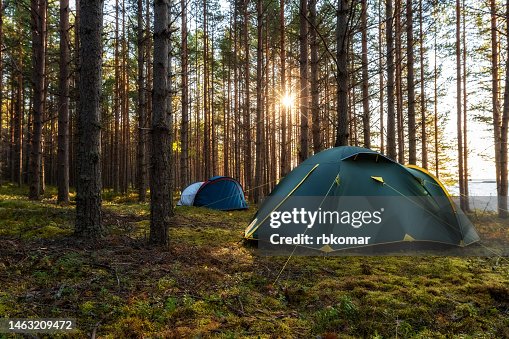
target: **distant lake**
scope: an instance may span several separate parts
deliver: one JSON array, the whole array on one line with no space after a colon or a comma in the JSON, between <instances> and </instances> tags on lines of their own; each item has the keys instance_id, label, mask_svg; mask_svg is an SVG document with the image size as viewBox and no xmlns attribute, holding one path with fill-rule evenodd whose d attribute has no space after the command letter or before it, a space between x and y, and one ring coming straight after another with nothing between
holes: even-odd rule
<instances>
[{"instance_id":1,"label":"distant lake","mask_svg":"<svg viewBox=\"0 0 509 339\"><path fill-rule=\"evenodd\" d=\"M497 196L496 179L473 179L468 182L469 195L470 197L469 201L471 208L480 210L493 211L497 211ZM447 187L451 195L455 197L459 197L459 186L457 185ZM458 203L457 198L453 199Z\"/></svg>"},{"instance_id":2,"label":"distant lake","mask_svg":"<svg viewBox=\"0 0 509 339\"><path fill-rule=\"evenodd\" d=\"M468 181L469 196L481 196L485 197L490 196L496 196L497 194L496 183L496 179L473 179ZM459 186L457 185L447 187L451 195L455 196L459 196Z\"/></svg>"}]
</instances>

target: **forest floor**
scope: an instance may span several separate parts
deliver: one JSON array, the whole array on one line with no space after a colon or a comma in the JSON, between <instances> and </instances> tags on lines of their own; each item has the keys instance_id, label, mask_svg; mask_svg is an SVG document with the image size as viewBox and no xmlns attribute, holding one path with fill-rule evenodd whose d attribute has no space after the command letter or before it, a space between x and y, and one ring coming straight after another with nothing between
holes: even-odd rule
<instances>
[{"instance_id":1,"label":"forest floor","mask_svg":"<svg viewBox=\"0 0 509 339\"><path fill-rule=\"evenodd\" d=\"M104 197L104 223L107 234L102 240L91 243L76 240L72 235L74 208L55 205L55 188L48 188L42 203L26 200L26 189L3 184L0 188L0 317L68 317L77 319L77 330L68 337L132 338L141 337L251 337L256 338L279 337L288 338L321 336L327 338L457 337L494 338L509 337L509 258L404 257L292 257L277 283L273 284L288 257L259 257L254 248L247 247L239 240L255 209L239 212L220 212L199 208L182 207L177 209L170 232L171 240L170 250L153 249L146 245L149 223L149 205L136 203L136 195L116 196L107 192ZM479 219L477 223L498 226L499 220L492 216Z\"/></svg>"}]
</instances>

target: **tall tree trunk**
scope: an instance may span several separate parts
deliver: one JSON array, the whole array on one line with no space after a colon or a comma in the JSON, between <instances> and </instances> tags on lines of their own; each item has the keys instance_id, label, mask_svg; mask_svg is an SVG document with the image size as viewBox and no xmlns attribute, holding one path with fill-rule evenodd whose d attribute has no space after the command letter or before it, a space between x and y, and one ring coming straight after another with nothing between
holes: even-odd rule
<instances>
[{"instance_id":1,"label":"tall tree trunk","mask_svg":"<svg viewBox=\"0 0 509 339\"><path fill-rule=\"evenodd\" d=\"M286 58L285 35L285 17L284 13L285 9L285 0L280 0L280 10L279 14L280 26L280 57L281 67L280 71L281 83L281 88L280 93L284 96L288 95L286 87ZM287 107L284 103L280 104L281 116L281 153L280 157L281 167L280 174L283 178L288 173L289 169L289 153L287 142Z\"/></svg>"},{"instance_id":2,"label":"tall tree trunk","mask_svg":"<svg viewBox=\"0 0 509 339\"><path fill-rule=\"evenodd\" d=\"M234 82L234 114L235 120L234 129L235 141L234 145L235 177L237 180L241 180L241 165L240 161L241 145L241 134L240 136L241 129L240 98L240 75L241 73L239 65L239 29L238 25L239 7L239 1L234 1L234 42L233 54Z\"/></svg>"},{"instance_id":3,"label":"tall tree trunk","mask_svg":"<svg viewBox=\"0 0 509 339\"><path fill-rule=\"evenodd\" d=\"M42 130L44 109L45 69L45 41L46 19L46 0L31 0L32 31L33 70L32 80L33 82L33 129L29 167L29 184L30 182L29 199L38 200L41 198L41 183L40 178L41 172L42 150Z\"/></svg>"},{"instance_id":4,"label":"tall tree trunk","mask_svg":"<svg viewBox=\"0 0 509 339\"><path fill-rule=\"evenodd\" d=\"M188 167L189 129L189 94L188 85L189 87L188 78L189 78L188 71L188 46L187 41L188 37L187 20L187 0L181 0L181 55L182 73L181 77L182 87L182 111L181 134L180 174L180 182L182 191L189 183Z\"/></svg>"},{"instance_id":5,"label":"tall tree trunk","mask_svg":"<svg viewBox=\"0 0 509 339\"><path fill-rule=\"evenodd\" d=\"M393 28L393 0L386 0L386 29L387 55L387 156L392 159L396 160L396 132L395 127L396 123L395 114L394 87L395 83L394 78L394 51Z\"/></svg>"},{"instance_id":6,"label":"tall tree trunk","mask_svg":"<svg viewBox=\"0 0 509 339\"><path fill-rule=\"evenodd\" d=\"M434 40L434 137L435 159L435 176L439 179L439 155L438 134L438 84L437 55L438 52L437 47L437 30L435 25Z\"/></svg>"},{"instance_id":7,"label":"tall tree trunk","mask_svg":"<svg viewBox=\"0 0 509 339\"><path fill-rule=\"evenodd\" d=\"M501 133L500 160L500 190L498 204L498 217L505 218L509 217L508 204L508 139L509 117L509 61L506 59L505 79L504 100L504 104L502 116ZM506 52L509 53L509 0L506 3Z\"/></svg>"},{"instance_id":8,"label":"tall tree trunk","mask_svg":"<svg viewBox=\"0 0 509 339\"><path fill-rule=\"evenodd\" d=\"M500 168L500 126L501 122L500 115L499 90L499 56L498 49L497 26L496 0L490 0L491 18L491 59L492 81L492 101L493 125L495 152L495 164L497 188L497 195L500 195L500 191L501 187L500 182L501 171Z\"/></svg>"},{"instance_id":9,"label":"tall tree trunk","mask_svg":"<svg viewBox=\"0 0 509 339\"><path fill-rule=\"evenodd\" d=\"M426 112L425 89L424 66L424 53L423 18L423 13L422 0L419 0L419 42L420 64L420 92L421 90L420 97L421 123L421 147L422 151L421 156L421 165L423 169L428 169L428 159L427 140L426 125L427 121Z\"/></svg>"},{"instance_id":10,"label":"tall tree trunk","mask_svg":"<svg viewBox=\"0 0 509 339\"><path fill-rule=\"evenodd\" d=\"M307 4L307 0L300 0L299 11L299 42L300 50L299 54L300 76L299 101L300 101L300 143L299 162L302 162L307 159L309 150L308 140L309 138L308 113L308 97L309 93L308 76L308 23L307 19L308 13Z\"/></svg>"},{"instance_id":11,"label":"tall tree trunk","mask_svg":"<svg viewBox=\"0 0 509 339\"><path fill-rule=\"evenodd\" d=\"M414 165L417 163L416 148L417 141L416 132L415 102L415 91L414 68L414 57L413 46L414 42L413 37L413 7L412 0L406 0L406 13L407 35L407 80L408 102L408 128L409 150L409 163Z\"/></svg>"},{"instance_id":12,"label":"tall tree trunk","mask_svg":"<svg viewBox=\"0 0 509 339\"><path fill-rule=\"evenodd\" d=\"M402 79L403 69L402 40L401 15L402 12L401 7L402 0L396 0L395 5L395 13L394 17L395 23L395 57L396 61L395 70L395 85L396 107L397 131L397 136L398 158L398 162L402 164L405 162L405 149L404 126L403 99L403 83Z\"/></svg>"},{"instance_id":13,"label":"tall tree trunk","mask_svg":"<svg viewBox=\"0 0 509 339\"><path fill-rule=\"evenodd\" d=\"M100 117L100 103L102 79L102 37L103 11L103 0L80 1L80 65L79 88L78 121L77 129L78 133L77 165L78 169L76 204L76 234L81 237L90 238L98 238L102 232L101 194L100 137L101 132Z\"/></svg>"},{"instance_id":14,"label":"tall tree trunk","mask_svg":"<svg viewBox=\"0 0 509 339\"><path fill-rule=\"evenodd\" d=\"M154 44L153 81L152 140L150 175L151 212L150 231L150 242L155 245L169 246L168 232L170 219L173 215L172 186L171 140L172 136L171 119L172 113L168 111L169 90L168 61L170 31L169 26L168 0L154 0Z\"/></svg>"},{"instance_id":15,"label":"tall tree trunk","mask_svg":"<svg viewBox=\"0 0 509 339\"><path fill-rule=\"evenodd\" d=\"M367 0L361 0L361 20L362 42L362 91L363 113L362 117L363 125L363 139L364 147L371 148L370 118L369 97L369 86L368 67L367 26Z\"/></svg>"},{"instance_id":16,"label":"tall tree trunk","mask_svg":"<svg viewBox=\"0 0 509 339\"><path fill-rule=\"evenodd\" d=\"M13 133L14 137L14 156L12 181L21 187L23 180L23 116L24 111L23 106L23 81L22 68L23 66L22 61L21 44L19 44L18 53L18 68L16 77L17 81L14 113L14 129Z\"/></svg>"},{"instance_id":17,"label":"tall tree trunk","mask_svg":"<svg viewBox=\"0 0 509 339\"><path fill-rule=\"evenodd\" d=\"M4 68L2 48L0 48L0 157L2 158L0 161L0 185L5 176L4 171L6 165L5 161L8 159L5 157L5 144L3 127L4 125L4 117L3 113L4 109L3 102L3 66ZM4 1L0 0L0 46L3 46L3 2ZM7 119L7 111L5 115Z\"/></svg>"},{"instance_id":18,"label":"tall tree trunk","mask_svg":"<svg viewBox=\"0 0 509 339\"><path fill-rule=\"evenodd\" d=\"M460 28L461 16L460 0L456 0L456 41L455 45L456 53L456 72L457 94L457 126L458 160L458 176L460 196L460 204L461 208L464 208L464 182L463 178L464 174L463 147L462 117L461 96L462 95L461 88L462 86L461 81L461 46L460 42L461 32Z\"/></svg>"},{"instance_id":19,"label":"tall tree trunk","mask_svg":"<svg viewBox=\"0 0 509 339\"><path fill-rule=\"evenodd\" d=\"M69 73L70 52L69 48L70 44L69 37L69 0L60 0L60 58L59 63L60 67L59 80L58 129L58 163L57 168L58 194L58 202L66 204L69 202L69 79L70 71Z\"/></svg>"},{"instance_id":20,"label":"tall tree trunk","mask_svg":"<svg viewBox=\"0 0 509 339\"><path fill-rule=\"evenodd\" d=\"M146 0L145 5L145 22L146 26L145 31L145 72L146 76L145 83L145 92L146 106L145 121L144 125L149 129L152 113L152 88L153 80L152 73L153 69L152 58L152 32L150 28L151 17L151 13L150 9L152 6L151 0ZM150 153L150 131L147 131L145 135L146 166L147 178L147 188L150 184L150 176L148 172L149 161Z\"/></svg>"},{"instance_id":21,"label":"tall tree trunk","mask_svg":"<svg viewBox=\"0 0 509 339\"><path fill-rule=\"evenodd\" d=\"M312 122L312 128L313 150L315 154L319 152L323 149L323 141L322 132L320 124L319 90L318 77L319 68L318 70L319 56L317 34L318 26L317 17L316 0L310 0L309 5L310 16L309 20L310 24L310 43L311 65L311 80L310 84L311 88L311 100Z\"/></svg>"},{"instance_id":22,"label":"tall tree trunk","mask_svg":"<svg viewBox=\"0 0 509 339\"><path fill-rule=\"evenodd\" d=\"M114 54L114 76L115 80L114 91L114 145L113 172L113 192L120 192L120 167L121 169L120 160L120 73L119 56L120 58L119 41L119 5L118 0L115 1L115 36L114 43L115 47Z\"/></svg>"},{"instance_id":23,"label":"tall tree trunk","mask_svg":"<svg viewBox=\"0 0 509 339\"><path fill-rule=\"evenodd\" d=\"M256 68L257 72L256 91L256 140L255 144L256 148L255 179L256 186L254 189L253 199L255 203L259 203L262 178L262 170L264 162L262 158L263 146L263 141L264 111L262 94L262 80L263 76L262 72L263 60L263 11L262 0L257 0L256 9L257 7L257 61Z\"/></svg>"},{"instance_id":24,"label":"tall tree trunk","mask_svg":"<svg viewBox=\"0 0 509 339\"><path fill-rule=\"evenodd\" d=\"M245 189L249 192L252 187L252 172L251 129L251 124L250 120L251 116L250 109L250 56L248 23L249 19L248 6L249 0L241 0L243 3L243 29L242 36L243 34L244 64L244 80L245 86L244 109L243 123L244 135L244 167Z\"/></svg>"},{"instance_id":25,"label":"tall tree trunk","mask_svg":"<svg viewBox=\"0 0 509 339\"><path fill-rule=\"evenodd\" d=\"M349 0L338 0L339 2L337 16L336 43L337 49L336 53L338 90L337 95L337 128L335 146L343 146L348 145L349 134L348 123L348 56L348 30Z\"/></svg>"},{"instance_id":26,"label":"tall tree trunk","mask_svg":"<svg viewBox=\"0 0 509 339\"><path fill-rule=\"evenodd\" d=\"M383 154L385 151L385 146L384 123L384 87L383 64L383 47L382 38L383 34L382 23L382 1L379 1L378 6L378 17L380 21L378 27L378 44L379 42L378 51L378 55L379 61L378 65L379 69L379 92L380 118L380 152Z\"/></svg>"},{"instance_id":27,"label":"tall tree trunk","mask_svg":"<svg viewBox=\"0 0 509 339\"><path fill-rule=\"evenodd\" d=\"M137 52L138 84L138 134L137 157L137 177L138 199L141 202L145 201L146 197L147 182L146 161L146 123L146 109L145 68L145 35L143 27L143 0L137 0L137 42L138 48Z\"/></svg>"},{"instance_id":28,"label":"tall tree trunk","mask_svg":"<svg viewBox=\"0 0 509 339\"><path fill-rule=\"evenodd\" d=\"M212 160L211 137L210 121L211 115L210 109L213 105L210 103L209 88L209 71L208 40L207 7L207 0L203 0L203 73L204 78L203 85L203 97L204 119L204 146L203 148L205 160L205 176L208 178L212 176L213 169L212 168Z\"/></svg>"},{"instance_id":29,"label":"tall tree trunk","mask_svg":"<svg viewBox=\"0 0 509 339\"><path fill-rule=\"evenodd\" d=\"M466 16L464 13L462 20L462 26L463 30L462 35L462 42L463 46L462 55L462 68L463 72L462 81L463 86L462 90L463 100L463 150L464 174L463 178L464 184L464 207L466 211L470 211L469 203L468 176L469 178L468 169L468 143L467 136L468 138L467 123L468 125L467 116L467 87L466 89L467 81L467 77L466 64L467 60L466 53L467 55L466 32ZM462 0L462 10L465 14L465 0Z\"/></svg>"}]
</instances>

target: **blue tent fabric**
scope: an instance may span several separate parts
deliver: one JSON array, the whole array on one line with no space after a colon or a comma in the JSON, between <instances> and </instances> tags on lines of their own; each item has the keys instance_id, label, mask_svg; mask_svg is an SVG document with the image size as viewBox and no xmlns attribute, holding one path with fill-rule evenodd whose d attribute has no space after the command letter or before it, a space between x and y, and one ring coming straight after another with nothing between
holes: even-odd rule
<instances>
[{"instance_id":1,"label":"blue tent fabric","mask_svg":"<svg viewBox=\"0 0 509 339\"><path fill-rule=\"evenodd\" d=\"M194 201L194 206L203 207L220 210L239 210L248 208L242 187L236 180L230 177L216 176L211 178L202 185L196 194Z\"/></svg>"}]
</instances>

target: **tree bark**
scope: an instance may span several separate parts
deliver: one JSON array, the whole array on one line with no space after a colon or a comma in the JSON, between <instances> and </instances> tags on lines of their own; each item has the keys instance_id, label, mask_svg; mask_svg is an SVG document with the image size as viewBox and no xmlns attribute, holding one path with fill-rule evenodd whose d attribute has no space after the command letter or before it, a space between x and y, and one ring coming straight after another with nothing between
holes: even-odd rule
<instances>
[{"instance_id":1,"label":"tree bark","mask_svg":"<svg viewBox=\"0 0 509 339\"><path fill-rule=\"evenodd\" d=\"M348 21L349 7L348 0L339 0L339 6L337 16L336 44L337 48L337 79L338 83L337 102L337 129L335 147L348 145L349 135L348 122L348 55Z\"/></svg>"},{"instance_id":2,"label":"tree bark","mask_svg":"<svg viewBox=\"0 0 509 339\"><path fill-rule=\"evenodd\" d=\"M120 170L121 166L120 157L120 76L119 67L120 69L119 60L120 55L119 44L119 7L118 0L115 1L115 36L114 43L115 47L114 52L114 76L115 80L114 91L114 143L113 172L113 192L120 192Z\"/></svg>"},{"instance_id":3,"label":"tree bark","mask_svg":"<svg viewBox=\"0 0 509 339\"><path fill-rule=\"evenodd\" d=\"M392 159L396 160L396 134L395 127L396 123L395 114L394 87L395 82L394 79L394 51L393 28L393 0L386 0L386 24L387 62L387 156Z\"/></svg>"},{"instance_id":4,"label":"tree bark","mask_svg":"<svg viewBox=\"0 0 509 339\"><path fill-rule=\"evenodd\" d=\"M319 88L318 80L319 66L319 49L317 37L318 24L317 19L317 8L316 10L317 0L310 0L309 5L310 16L309 20L310 26L310 43L311 65L311 82L310 80L311 93L312 129L313 149L315 154L323 150L323 143L322 130L320 124Z\"/></svg>"},{"instance_id":5,"label":"tree bark","mask_svg":"<svg viewBox=\"0 0 509 339\"><path fill-rule=\"evenodd\" d=\"M362 117L363 125L363 139L364 147L371 148L370 118L369 97L369 86L368 67L367 26L367 0L361 0L361 16L362 48L362 91L363 113Z\"/></svg>"},{"instance_id":6,"label":"tree bark","mask_svg":"<svg viewBox=\"0 0 509 339\"><path fill-rule=\"evenodd\" d=\"M438 78L437 59L437 55L438 51L437 46L437 30L435 25L434 40L434 137L435 159L435 176L439 179L439 156L438 135Z\"/></svg>"},{"instance_id":7,"label":"tree bark","mask_svg":"<svg viewBox=\"0 0 509 339\"><path fill-rule=\"evenodd\" d=\"M3 103L3 66L4 68L2 48L0 48L0 158L1 156L0 163L0 185L4 177L5 177L4 173L4 169L6 165L7 157L5 157L5 144L3 126L4 126ZM0 46L3 46L3 2L4 1L0 0ZM5 116L8 116L7 111Z\"/></svg>"},{"instance_id":8,"label":"tree bark","mask_svg":"<svg viewBox=\"0 0 509 339\"><path fill-rule=\"evenodd\" d=\"M498 204L498 215L502 218L509 218L508 203L508 139L509 117L509 61L506 60L505 79L504 100L504 104L502 116L501 133L500 158L500 190ZM506 3L506 52L509 53L509 0Z\"/></svg>"},{"instance_id":9,"label":"tree bark","mask_svg":"<svg viewBox=\"0 0 509 339\"><path fill-rule=\"evenodd\" d=\"M16 49L17 50L16 71L16 90L14 104L13 130L14 146L14 150L12 168L12 181L21 187L23 180L23 149L24 145L23 136L23 116L24 112L23 103L23 57L21 41L17 41L18 45ZM20 12L20 4L16 3L16 12ZM22 34L21 26L18 26L18 37Z\"/></svg>"},{"instance_id":10,"label":"tree bark","mask_svg":"<svg viewBox=\"0 0 509 339\"><path fill-rule=\"evenodd\" d=\"M243 3L243 32L244 66L245 95L244 100L244 114L243 118L244 140L244 167L245 189L249 192L252 187L252 167L251 128L250 95L250 56L248 23L249 19L248 6L249 0L241 0Z\"/></svg>"},{"instance_id":11,"label":"tree bark","mask_svg":"<svg viewBox=\"0 0 509 339\"><path fill-rule=\"evenodd\" d=\"M137 0L137 48L138 46L137 55L138 81L138 134L137 157L137 177L138 199L141 203L146 200L147 179L146 160L146 109L145 68L145 36L143 26L143 0Z\"/></svg>"},{"instance_id":12,"label":"tree bark","mask_svg":"<svg viewBox=\"0 0 509 339\"><path fill-rule=\"evenodd\" d=\"M264 111L262 94L262 80L263 76L262 72L263 56L263 11L262 0L257 0L256 9L257 7L257 61L256 68L257 72L256 91L256 140L255 144L256 148L255 179L256 186L254 189L253 199L255 203L259 203L262 178L262 170L264 162L262 158L263 147L263 143Z\"/></svg>"},{"instance_id":13,"label":"tree bark","mask_svg":"<svg viewBox=\"0 0 509 339\"><path fill-rule=\"evenodd\" d=\"M181 0L181 53L182 75L181 74L182 89L181 93L182 97L182 111L181 136L180 173L180 183L182 191L189 183L188 167L189 129L189 92L188 85L189 87L188 77L189 79L188 70L188 45L187 41L188 37L187 20L187 0Z\"/></svg>"},{"instance_id":14,"label":"tree bark","mask_svg":"<svg viewBox=\"0 0 509 339\"><path fill-rule=\"evenodd\" d=\"M461 94L462 96L461 87L462 87L461 80L461 46L460 42L461 32L460 27L461 15L460 0L456 0L456 41L455 45L456 55L456 72L457 94L457 132L458 154L458 177L460 196L460 205L463 210L465 208L464 203L464 182L463 178L464 174L463 148L462 115L462 110L461 103L462 105Z\"/></svg>"},{"instance_id":15,"label":"tree bark","mask_svg":"<svg viewBox=\"0 0 509 339\"><path fill-rule=\"evenodd\" d=\"M66 204L69 202L69 79L70 71L69 73L70 52L69 48L70 44L69 37L69 0L60 0L60 58L59 63L60 67L59 76L58 132L58 149L57 168L58 196L57 198L58 202Z\"/></svg>"},{"instance_id":16,"label":"tree bark","mask_svg":"<svg viewBox=\"0 0 509 339\"><path fill-rule=\"evenodd\" d=\"M101 191L100 140L101 129L100 118L100 103L102 83L102 44L103 0L91 0L87 1L80 1L80 48L79 53L80 59L79 94L77 132L78 130L77 164L77 171L76 220L75 231L78 236L86 238L96 238L102 235Z\"/></svg>"},{"instance_id":17,"label":"tree bark","mask_svg":"<svg viewBox=\"0 0 509 339\"><path fill-rule=\"evenodd\" d=\"M280 0L280 10L279 14L280 24L280 56L281 68L280 72L281 82L281 89L280 93L284 96L288 95L286 87L286 58L285 35L285 17L284 13L285 9L285 0ZM287 106L284 103L280 104L281 116L281 157L280 155L281 167L280 174L282 178L288 173L289 169L289 154L287 142Z\"/></svg>"},{"instance_id":18,"label":"tree bark","mask_svg":"<svg viewBox=\"0 0 509 339\"><path fill-rule=\"evenodd\" d=\"M396 62L395 67L395 85L396 107L397 133L397 146L398 162L402 164L405 162L405 146L403 100L403 84L402 77L403 69L402 38L403 34L401 26L401 12L402 14L401 6L402 0L395 0L395 12L394 16L395 24L395 58Z\"/></svg>"},{"instance_id":19,"label":"tree bark","mask_svg":"<svg viewBox=\"0 0 509 339\"><path fill-rule=\"evenodd\" d=\"M415 102L415 90L414 67L414 57L413 46L414 42L413 35L413 7L412 0L406 0L406 7L407 41L407 81L408 103L408 128L409 150L409 164L415 165L417 162L417 153L416 146L417 142L416 131Z\"/></svg>"},{"instance_id":20,"label":"tree bark","mask_svg":"<svg viewBox=\"0 0 509 339\"><path fill-rule=\"evenodd\" d=\"M466 16L464 13L462 20L462 42L463 46L462 55L462 68L463 72L462 81L463 86L462 90L463 102L463 160L464 164L463 168L464 172L463 178L464 204L465 211L470 212L469 202L469 198L468 179L469 175L468 168L468 143L467 136L468 138L467 123L468 125L467 116L467 82L467 77L466 64L467 60L466 53L467 55L466 32ZM465 0L462 0L462 10L465 14Z\"/></svg>"},{"instance_id":21,"label":"tree bark","mask_svg":"<svg viewBox=\"0 0 509 339\"><path fill-rule=\"evenodd\" d=\"M150 230L150 242L154 245L161 245L167 247L169 242L168 235L168 230L170 223L170 219L173 215L172 186L171 140L172 136L171 121L171 111L168 112L169 88L168 66L169 36L168 0L155 0L154 7L154 44L152 120L152 143L150 174L151 213Z\"/></svg>"},{"instance_id":22,"label":"tree bark","mask_svg":"<svg viewBox=\"0 0 509 339\"><path fill-rule=\"evenodd\" d=\"M33 89L33 129L31 143L31 151L29 165L29 198L33 200L39 200L41 197L41 182L40 178L41 174L42 148L42 131L44 107L45 65L45 40L46 18L46 0L31 0L32 31L33 73L32 75Z\"/></svg>"},{"instance_id":23,"label":"tree bark","mask_svg":"<svg viewBox=\"0 0 509 339\"><path fill-rule=\"evenodd\" d=\"M307 4L307 0L300 0L299 11L299 43L300 49L299 56L300 78L299 98L300 104L300 140L299 163L307 159L309 150L309 145L308 141L309 137L308 114L308 97L309 93L308 70L308 23L307 19L308 13Z\"/></svg>"},{"instance_id":24,"label":"tree bark","mask_svg":"<svg viewBox=\"0 0 509 339\"><path fill-rule=\"evenodd\" d=\"M421 156L421 167L428 170L428 161L427 138L426 128L427 118L426 104L424 69L424 48L423 17L423 13L422 0L419 0L419 42L420 64L420 79L421 83L420 90L421 91L420 96L421 123L421 147L422 151Z\"/></svg>"},{"instance_id":25,"label":"tree bark","mask_svg":"<svg viewBox=\"0 0 509 339\"><path fill-rule=\"evenodd\" d=\"M379 64L378 62L379 70L379 101L380 109L379 107L380 125L380 152L383 154L385 151L384 123L384 85L383 64L383 44L382 40L383 34L382 23L380 22L378 28L378 44L379 42L378 50ZM382 1L379 1L378 6L378 14L379 20L382 21Z\"/></svg>"},{"instance_id":26,"label":"tree bark","mask_svg":"<svg viewBox=\"0 0 509 339\"><path fill-rule=\"evenodd\" d=\"M501 174L500 165L500 131L500 126L501 122L500 115L499 90L499 58L498 49L497 26L496 0L490 0L491 22L491 59L492 81L492 103L493 125L495 152L495 164L497 188L497 195L500 195L500 178Z\"/></svg>"}]
</instances>

